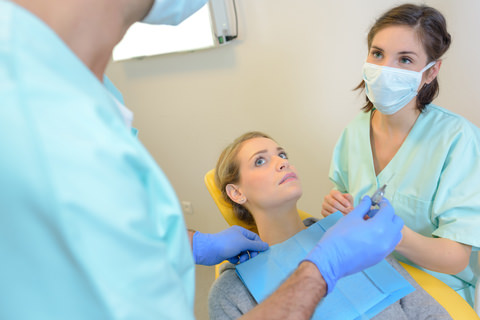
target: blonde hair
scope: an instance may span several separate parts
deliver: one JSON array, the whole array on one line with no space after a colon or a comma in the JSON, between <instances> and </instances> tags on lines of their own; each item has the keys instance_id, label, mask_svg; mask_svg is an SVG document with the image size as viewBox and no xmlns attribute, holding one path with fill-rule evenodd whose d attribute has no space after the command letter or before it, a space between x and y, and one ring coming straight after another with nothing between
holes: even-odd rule
<instances>
[{"instance_id":1,"label":"blonde hair","mask_svg":"<svg viewBox=\"0 0 480 320\"><path fill-rule=\"evenodd\" d=\"M234 212L238 219L249 224L255 225L255 221L254 218L247 208L231 200L226 191L226 186L229 184L235 184L239 182L240 178L240 168L237 156L243 142L256 138L266 138L274 141L270 136L258 131L254 131L250 132L247 132L236 139L223 150L217 162L215 172L215 182L222 193L223 198L232 205Z\"/></svg>"}]
</instances>

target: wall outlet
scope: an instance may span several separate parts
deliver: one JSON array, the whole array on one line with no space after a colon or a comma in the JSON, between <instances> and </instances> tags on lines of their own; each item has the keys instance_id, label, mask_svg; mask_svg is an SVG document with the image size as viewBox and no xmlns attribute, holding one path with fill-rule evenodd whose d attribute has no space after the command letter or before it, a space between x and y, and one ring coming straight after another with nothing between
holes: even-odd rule
<instances>
[{"instance_id":1,"label":"wall outlet","mask_svg":"<svg viewBox=\"0 0 480 320\"><path fill-rule=\"evenodd\" d=\"M191 202L189 201L181 201L182 210L185 215L193 215L193 206Z\"/></svg>"}]
</instances>

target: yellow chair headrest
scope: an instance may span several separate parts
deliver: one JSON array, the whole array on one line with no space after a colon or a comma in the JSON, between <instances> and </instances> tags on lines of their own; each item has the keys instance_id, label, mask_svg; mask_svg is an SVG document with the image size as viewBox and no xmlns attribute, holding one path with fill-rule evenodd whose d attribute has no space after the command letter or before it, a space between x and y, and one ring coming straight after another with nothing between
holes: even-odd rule
<instances>
[{"instance_id":1,"label":"yellow chair headrest","mask_svg":"<svg viewBox=\"0 0 480 320\"><path fill-rule=\"evenodd\" d=\"M209 192L220 211L224 218L230 226L237 225L241 226L249 230L258 234L258 231L255 225L252 225L238 219L234 213L232 205L226 201L223 197L222 193L218 187L215 182L215 168L206 173L204 178L205 184ZM300 216L302 220L312 216L305 212L298 210Z\"/></svg>"}]
</instances>

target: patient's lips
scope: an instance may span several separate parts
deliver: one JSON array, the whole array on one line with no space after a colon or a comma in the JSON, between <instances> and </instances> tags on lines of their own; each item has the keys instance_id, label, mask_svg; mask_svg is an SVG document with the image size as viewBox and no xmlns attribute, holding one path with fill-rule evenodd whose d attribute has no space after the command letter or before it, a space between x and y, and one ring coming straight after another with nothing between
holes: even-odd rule
<instances>
[{"instance_id":1,"label":"patient's lips","mask_svg":"<svg viewBox=\"0 0 480 320\"><path fill-rule=\"evenodd\" d=\"M297 176L294 172L289 172L291 173L287 173L282 179L279 184L282 184L288 181L292 180L296 180L298 179Z\"/></svg>"}]
</instances>

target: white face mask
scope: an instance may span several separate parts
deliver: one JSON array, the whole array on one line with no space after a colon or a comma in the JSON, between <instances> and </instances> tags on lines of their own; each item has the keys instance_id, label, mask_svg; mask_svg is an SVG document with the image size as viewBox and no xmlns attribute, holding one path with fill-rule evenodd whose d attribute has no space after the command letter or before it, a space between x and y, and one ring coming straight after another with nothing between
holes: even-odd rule
<instances>
[{"instance_id":1,"label":"white face mask","mask_svg":"<svg viewBox=\"0 0 480 320\"><path fill-rule=\"evenodd\" d=\"M365 82L365 88L367 97L373 104L377 110L384 114L389 115L396 113L409 103L417 94L417 91L422 79L422 74L437 62L433 61L419 72L409 70L377 65L369 63L365 63L363 69L363 78Z\"/></svg>"},{"instance_id":2,"label":"white face mask","mask_svg":"<svg viewBox=\"0 0 480 320\"><path fill-rule=\"evenodd\" d=\"M201 8L206 4L208 0L154 0L153 6L145 18L141 22L150 24L154 24L177 25L186 19Z\"/></svg>"}]
</instances>

